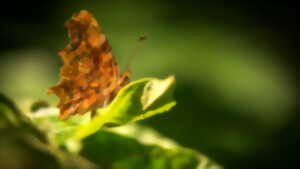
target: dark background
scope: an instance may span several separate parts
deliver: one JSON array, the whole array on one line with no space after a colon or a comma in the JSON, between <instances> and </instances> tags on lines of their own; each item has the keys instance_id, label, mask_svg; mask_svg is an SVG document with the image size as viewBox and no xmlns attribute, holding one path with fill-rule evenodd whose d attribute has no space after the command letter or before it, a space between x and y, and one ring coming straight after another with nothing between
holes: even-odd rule
<instances>
[{"instance_id":1,"label":"dark background","mask_svg":"<svg viewBox=\"0 0 300 169\"><path fill-rule=\"evenodd\" d=\"M220 163L226 168L238 169L257 168L297 168L300 147L298 90L299 82L298 74L299 64L298 6L294 3L284 2L278 3L271 1L233 1L159 0L150 1L128 0L93 0L89 1L69 0L53 0L51 1L6 1L0 12L0 62L1 92L13 98L24 111L28 111L28 107L33 101L41 99L46 100L53 104L57 102L56 97L44 94L47 88L56 83L61 62L57 54L58 50L62 48L68 43L66 31L62 24L74 13L82 9L88 9L100 21L105 33L109 39L115 55L123 68L137 43L137 38L142 34L147 34L148 38L131 64L134 79L150 76L163 77L173 73L176 77L177 83L175 97L179 104L170 112L142 122L146 125L152 126L164 135L172 138L182 145L196 149Z\"/></svg>"}]
</instances>

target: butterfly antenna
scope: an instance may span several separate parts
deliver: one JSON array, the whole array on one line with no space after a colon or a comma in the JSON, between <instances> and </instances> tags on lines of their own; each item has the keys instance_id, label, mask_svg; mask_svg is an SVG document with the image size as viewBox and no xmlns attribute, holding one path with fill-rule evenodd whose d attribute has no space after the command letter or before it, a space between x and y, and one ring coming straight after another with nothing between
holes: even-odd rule
<instances>
[{"instance_id":1,"label":"butterfly antenna","mask_svg":"<svg viewBox=\"0 0 300 169\"><path fill-rule=\"evenodd\" d=\"M142 42L147 39L147 36L146 35L142 35L138 38L138 42L133 51L132 55L129 56L128 62L126 66L126 71L128 71L132 61L134 57L138 54L140 49L141 49L142 45Z\"/></svg>"}]
</instances>

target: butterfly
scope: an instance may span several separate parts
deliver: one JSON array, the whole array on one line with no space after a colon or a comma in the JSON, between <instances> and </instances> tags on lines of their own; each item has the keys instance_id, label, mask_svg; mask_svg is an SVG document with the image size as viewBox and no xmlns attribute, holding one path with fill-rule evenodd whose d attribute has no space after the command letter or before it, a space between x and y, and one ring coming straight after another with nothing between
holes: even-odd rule
<instances>
[{"instance_id":1,"label":"butterfly","mask_svg":"<svg viewBox=\"0 0 300 169\"><path fill-rule=\"evenodd\" d=\"M70 42L67 46L58 53L63 62L60 72L60 80L56 85L48 89L48 93L54 93L61 99L57 106L60 110L60 119L66 119L73 115L86 113L86 112L94 110L99 107L102 107L110 103L119 90L128 83L131 74L128 70L122 74L120 74L119 67L111 52L111 48L105 36L102 32L102 29L89 11L82 10L70 18L65 24L65 26L68 30Z\"/></svg>"}]
</instances>

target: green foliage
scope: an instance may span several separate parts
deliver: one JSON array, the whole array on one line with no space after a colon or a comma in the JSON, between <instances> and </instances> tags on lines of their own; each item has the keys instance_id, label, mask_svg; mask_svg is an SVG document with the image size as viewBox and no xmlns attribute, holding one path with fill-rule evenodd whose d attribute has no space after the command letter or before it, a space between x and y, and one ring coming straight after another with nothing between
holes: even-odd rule
<instances>
[{"instance_id":1,"label":"green foliage","mask_svg":"<svg viewBox=\"0 0 300 169\"><path fill-rule=\"evenodd\" d=\"M78 115L64 121L59 120L58 116L59 112L56 108L42 108L26 115L17 110L17 109L10 100L1 95L0 99L0 129L1 133L0 146L1 152L10 152L10 149L16 149L22 151L24 156L16 156L18 161L17 166L21 166L43 168L58 168L69 169L67 168L90 169L102 168L109 169L137 169L141 168L150 169L196 169L221 168L206 157L197 152L190 149L179 146L172 140L162 137L152 129L140 126L125 125L125 124L135 122L169 110L176 104L172 97L174 86L174 77L169 77L163 80L152 78L146 78L130 83L121 90L111 104L106 108L97 110L97 114L92 118L89 112L82 116ZM13 168L14 162L5 162L6 158L0 152L0 163L9 168ZM30 157L29 161L26 157Z\"/></svg>"},{"instance_id":2,"label":"green foliage","mask_svg":"<svg viewBox=\"0 0 300 169\"><path fill-rule=\"evenodd\" d=\"M187 149L182 148L166 149L161 147L157 145L152 145L142 144L138 142L135 138L132 138L107 131L101 131L103 132L98 132L84 140L83 144L83 148L80 154L85 157L96 163L103 165L106 169L140 169L142 165L144 169L170 169L168 168L177 169L195 169L198 164L197 153Z\"/></svg>"}]
</instances>

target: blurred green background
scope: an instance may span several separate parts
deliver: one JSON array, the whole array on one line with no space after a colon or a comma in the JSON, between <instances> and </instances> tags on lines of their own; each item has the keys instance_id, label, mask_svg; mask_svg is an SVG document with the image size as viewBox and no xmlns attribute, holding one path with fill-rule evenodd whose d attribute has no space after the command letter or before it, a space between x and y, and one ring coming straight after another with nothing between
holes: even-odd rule
<instances>
[{"instance_id":1,"label":"blurred green background","mask_svg":"<svg viewBox=\"0 0 300 169\"><path fill-rule=\"evenodd\" d=\"M299 80L297 76L299 64L297 57L299 53L298 45L297 10L295 4L254 1L231 1L161 0L91 0L87 1L71 0L54 0L50 1L40 1L8 2L0 14L1 23L0 28L0 75L1 79L0 91L13 99L26 112L31 103L38 100L46 100L55 105L58 100L55 96L50 96L45 93L48 87L55 84L58 80L59 69L61 62L56 53L68 43L67 33L62 24L75 13L82 9L86 9L93 13L102 26L113 48L113 52L123 70L134 50L139 36L145 33L148 37L137 56L132 60L131 67L133 76L132 80L150 76L157 77L164 77L171 74L176 75L177 83L175 95L178 104L171 112L146 120L144 124L155 128L164 135L174 139L181 144L195 149L207 155L221 164L226 168L238 169L257 168L296 168L298 161L298 154L300 147L298 90Z\"/></svg>"}]
</instances>

